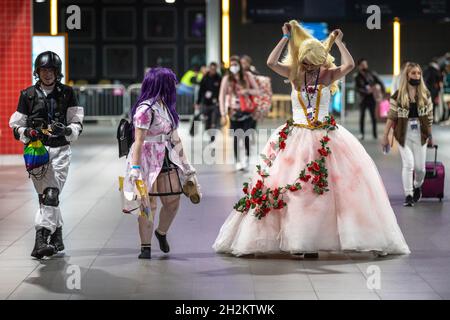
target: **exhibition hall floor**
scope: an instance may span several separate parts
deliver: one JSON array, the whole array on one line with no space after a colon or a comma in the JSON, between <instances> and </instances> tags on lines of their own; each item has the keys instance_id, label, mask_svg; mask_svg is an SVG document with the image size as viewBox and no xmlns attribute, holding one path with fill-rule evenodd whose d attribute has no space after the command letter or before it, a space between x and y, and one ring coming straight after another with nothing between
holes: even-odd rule
<instances>
[{"instance_id":1,"label":"exhibition hall floor","mask_svg":"<svg viewBox=\"0 0 450 320\"><path fill-rule=\"evenodd\" d=\"M401 160L396 148L386 156L381 153L378 142L368 138L363 144L376 163L384 182L401 229L412 252L410 255L376 258L370 254L321 253L318 260L308 260L289 254L248 256L239 258L216 254L211 247L220 228L241 193L242 183L249 174L235 173L233 165L195 165L204 196L199 205L194 205L183 195L180 210L168 234L171 250L168 254L161 252L154 238L151 260L137 260L140 247L136 218L122 214L116 176L123 174L124 159L118 160L114 126L86 124L84 133L79 141L73 145L73 156L67 182L61 196L61 208L65 223L63 230L66 251L47 260L34 260L29 256L34 244L34 215L38 205L37 197L23 166L0 166L0 299L427 299L450 299L450 204L446 196L441 204L437 199L423 200L411 209L403 207L404 196L401 181ZM433 136L439 147L439 159L450 168L450 127L435 126ZM381 283L377 290L370 287L373 266L379 267ZM191 143L187 122L182 122L180 130L186 144ZM354 113L345 125L351 132L357 134ZM80 288L71 286L72 276L79 271L81 276ZM267 121L260 126L276 127L280 122ZM450 190L448 177L445 190ZM202 139L199 134L195 139Z\"/></svg>"}]
</instances>

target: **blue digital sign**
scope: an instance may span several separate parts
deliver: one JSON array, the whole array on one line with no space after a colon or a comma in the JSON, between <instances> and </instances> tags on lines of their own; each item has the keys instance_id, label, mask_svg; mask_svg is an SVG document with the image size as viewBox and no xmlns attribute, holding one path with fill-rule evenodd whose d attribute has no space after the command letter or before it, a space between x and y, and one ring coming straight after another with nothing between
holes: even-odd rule
<instances>
[{"instance_id":1,"label":"blue digital sign","mask_svg":"<svg viewBox=\"0 0 450 320\"><path fill-rule=\"evenodd\" d=\"M329 33L328 28L328 24L324 22L309 22L311 23L305 22L300 22L301 25L313 36L317 39L319 40L323 40L327 38Z\"/></svg>"}]
</instances>

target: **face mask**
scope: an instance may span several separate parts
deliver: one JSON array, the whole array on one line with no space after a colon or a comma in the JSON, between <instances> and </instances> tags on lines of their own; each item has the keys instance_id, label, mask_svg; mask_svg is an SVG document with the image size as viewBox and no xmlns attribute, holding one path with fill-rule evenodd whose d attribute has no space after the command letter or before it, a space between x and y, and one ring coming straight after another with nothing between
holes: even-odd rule
<instances>
[{"instance_id":1,"label":"face mask","mask_svg":"<svg viewBox=\"0 0 450 320\"><path fill-rule=\"evenodd\" d=\"M409 79L409 81L408 81L410 85L415 86L416 86L420 85L421 79Z\"/></svg>"},{"instance_id":2,"label":"face mask","mask_svg":"<svg viewBox=\"0 0 450 320\"><path fill-rule=\"evenodd\" d=\"M240 67L237 65L232 65L234 66L230 66L230 72L234 73L232 74L236 74L240 71Z\"/></svg>"}]
</instances>

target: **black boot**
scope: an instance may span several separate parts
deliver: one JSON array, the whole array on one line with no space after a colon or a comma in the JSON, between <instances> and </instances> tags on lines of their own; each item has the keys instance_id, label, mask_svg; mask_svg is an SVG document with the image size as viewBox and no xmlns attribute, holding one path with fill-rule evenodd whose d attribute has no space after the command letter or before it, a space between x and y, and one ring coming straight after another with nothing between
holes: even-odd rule
<instances>
[{"instance_id":1,"label":"black boot","mask_svg":"<svg viewBox=\"0 0 450 320\"><path fill-rule=\"evenodd\" d=\"M414 201L412 196L410 195L408 195L405 199L403 206L408 207L413 207L414 205Z\"/></svg>"},{"instance_id":2,"label":"black boot","mask_svg":"<svg viewBox=\"0 0 450 320\"><path fill-rule=\"evenodd\" d=\"M141 244L141 252L139 256L137 257L140 259L151 259L151 245L147 244L143 244L142 246Z\"/></svg>"},{"instance_id":3,"label":"black boot","mask_svg":"<svg viewBox=\"0 0 450 320\"><path fill-rule=\"evenodd\" d=\"M45 228L40 228L40 229L36 231L35 245L31 255L32 256L38 259L40 259L44 257L45 256L51 256L55 253L55 248L51 245L48 244L48 239L50 235L51 231Z\"/></svg>"},{"instance_id":4,"label":"black boot","mask_svg":"<svg viewBox=\"0 0 450 320\"><path fill-rule=\"evenodd\" d=\"M63 241L62 231L62 227L58 227L52 235L51 235L49 244L55 246L55 252L63 251L65 249Z\"/></svg>"},{"instance_id":5,"label":"black boot","mask_svg":"<svg viewBox=\"0 0 450 320\"><path fill-rule=\"evenodd\" d=\"M419 188L414 188L413 195L413 202L417 202L421 199L422 193L421 187L417 187Z\"/></svg>"},{"instance_id":6,"label":"black boot","mask_svg":"<svg viewBox=\"0 0 450 320\"><path fill-rule=\"evenodd\" d=\"M168 244L166 235L163 235L159 234L157 230L155 230L155 235L159 242L160 249L165 253L168 253L170 250L169 244Z\"/></svg>"}]
</instances>

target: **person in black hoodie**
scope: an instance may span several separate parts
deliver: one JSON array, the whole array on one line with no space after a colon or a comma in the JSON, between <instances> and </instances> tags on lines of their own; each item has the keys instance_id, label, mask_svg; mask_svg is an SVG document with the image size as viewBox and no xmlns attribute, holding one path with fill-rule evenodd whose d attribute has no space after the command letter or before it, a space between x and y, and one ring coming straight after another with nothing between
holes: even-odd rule
<instances>
[{"instance_id":1,"label":"person in black hoodie","mask_svg":"<svg viewBox=\"0 0 450 320\"><path fill-rule=\"evenodd\" d=\"M359 70L355 78L355 85L356 89L359 94L360 98L360 131L361 135L359 139L364 140L364 126L366 109L369 109L370 114L372 123L373 135L374 139L377 139L377 132L375 112L376 106L376 100L374 94L376 90L377 83L380 86L382 95L383 97L385 94L385 89L384 85L377 75L373 71L369 70L367 60L363 58L358 61L358 68Z\"/></svg>"},{"instance_id":2,"label":"person in black hoodie","mask_svg":"<svg viewBox=\"0 0 450 320\"><path fill-rule=\"evenodd\" d=\"M217 129L220 127L220 123L219 94L221 81L222 79L220 75L217 71L218 67L217 63L211 62L209 66L207 74L203 78L200 84L199 92L198 97L196 102L197 104L196 109L198 109L200 105L203 112L205 122L205 130L212 129ZM211 134L211 142L215 141L215 136Z\"/></svg>"}]
</instances>

